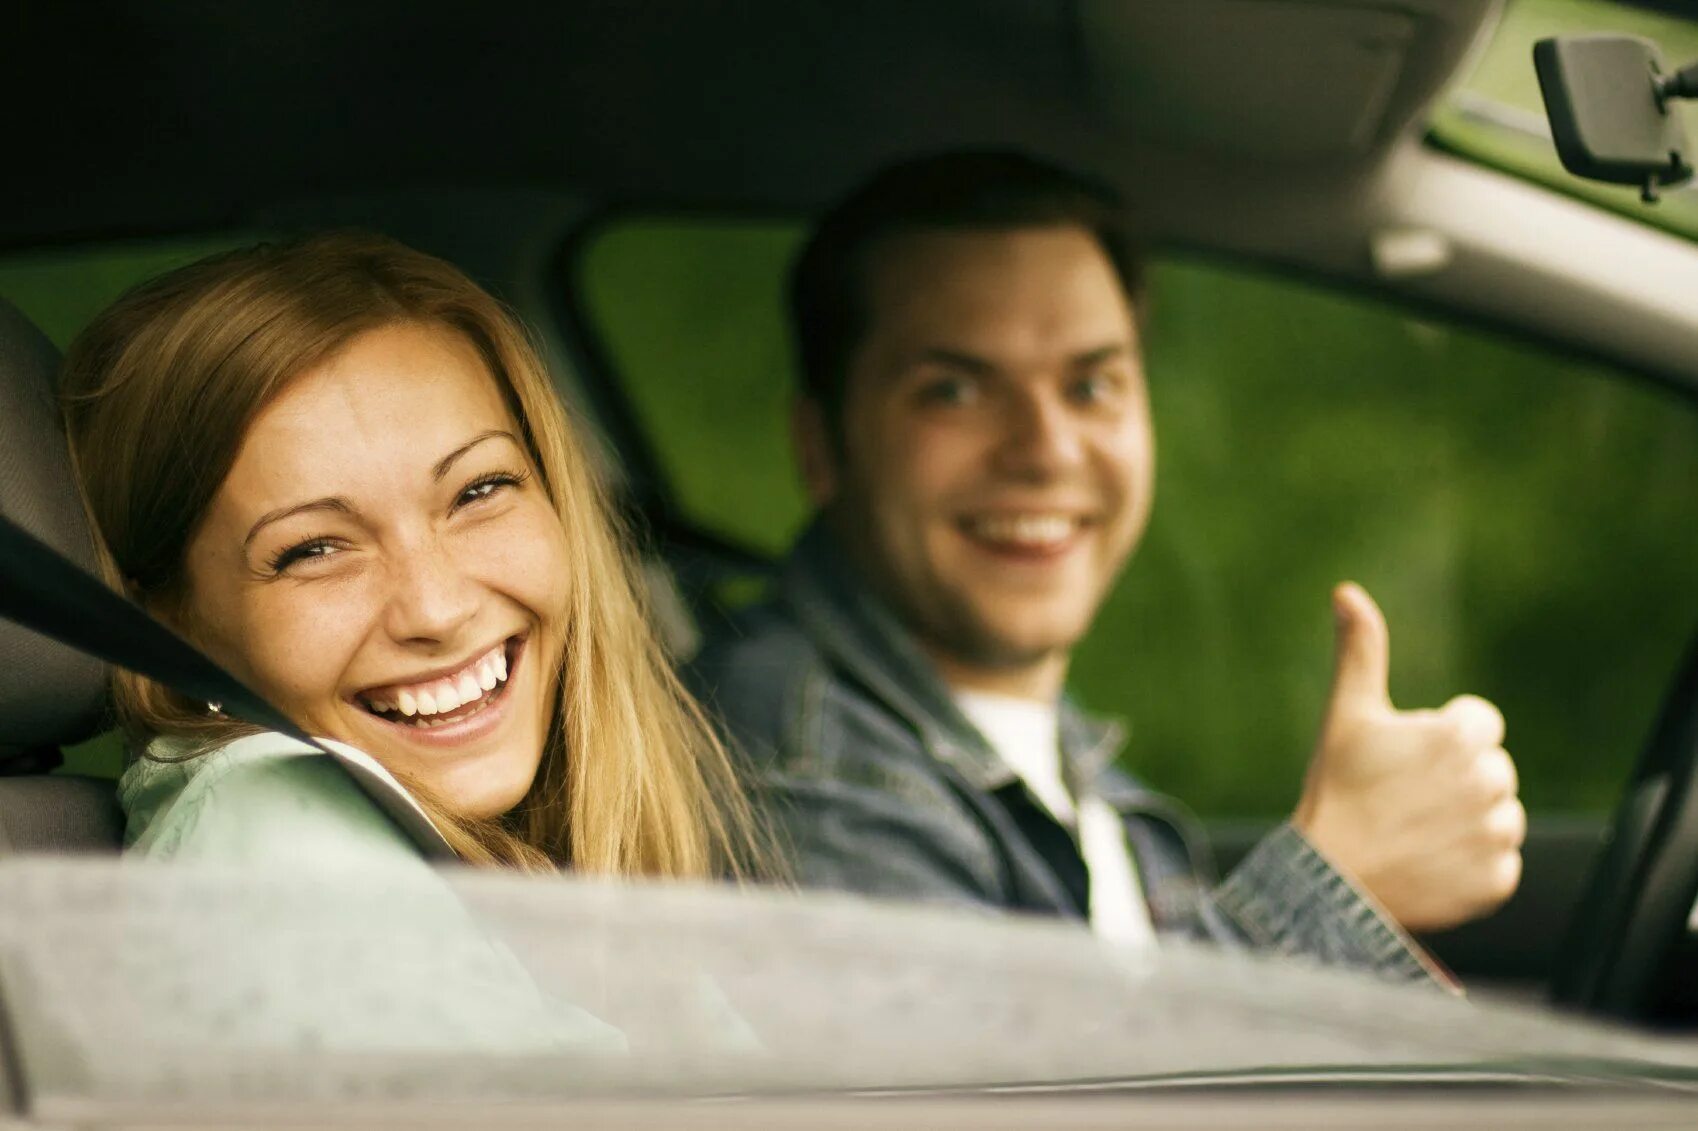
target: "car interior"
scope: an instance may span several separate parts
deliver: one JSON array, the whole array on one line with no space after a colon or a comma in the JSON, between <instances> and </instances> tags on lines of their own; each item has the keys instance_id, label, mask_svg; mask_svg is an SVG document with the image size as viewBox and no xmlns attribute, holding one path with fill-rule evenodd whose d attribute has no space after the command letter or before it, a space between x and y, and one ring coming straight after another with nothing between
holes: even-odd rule
<instances>
[{"instance_id":1,"label":"car interior","mask_svg":"<svg viewBox=\"0 0 1698 1131\"><path fill-rule=\"evenodd\" d=\"M774 509L714 490L781 479L784 351L777 326L776 273L808 218L881 163L944 148L1013 147L1094 172L1120 186L1159 267L1151 302L1206 292L1229 300L1169 329L1172 357L1240 359L1278 348L1293 358L1269 402L1300 406L1352 381L1440 411L1462 396L1415 383L1432 369L1483 386L1525 350L1582 391L1544 403L1542 377L1503 387L1466 415L1469 442L1553 469L1543 494L1495 495L1484 470L1471 478L1486 500L1458 538L1488 544L1516 506L1575 539L1552 572L1609 566L1611 605L1578 586L1547 592L1506 565L1487 579L1438 569L1394 592L1392 640L1412 639L1412 699L1463 675L1543 663L1522 700L1503 699L1526 790L1535 790L1522 890L1492 917L1425 941L1471 987L1637 1021L1689 1025L1698 1017L1698 780L1698 302L1698 193L1671 188L1655 213L1629 189L1587 190L1515 154L1550 147L1534 116L1481 99L1467 88L1508 28L1534 27L1565 2L1598 20L1671 27L1698 44L1698 24L1679 2L1609 5L1581 0L1199 0L1185 3L833 0L577 0L553 5L416 3L206 5L174 1L100 10L28 2L0 46L13 169L0 183L0 512L88 570L95 562L52 404L56 345L140 274L254 238L344 226L376 229L457 263L518 311L539 338L566 401L587 425L646 543L655 611L679 655L770 575L799 505L788 480ZM111 780L101 665L20 627L0 621L0 853L114 851L121 839ZM1225 869L1293 799L1306 749L1269 768L1177 766L1174 775L1213 773L1228 805L1196 800L1161 761L1140 769L1199 809ZM1203 436L1229 405L1176 382L1156 399L1164 459L1157 520L1180 523L1231 480L1187 479L1184 431ZM1293 287L1316 309L1341 302L1408 346L1405 362L1291 338L1268 289ZM1425 616L1486 617L1493 600L1522 603L1541 630L1468 653ZM1298 501L1256 505L1292 544L1244 550L1273 574L1329 536ZM1097 645L1084 691L1132 679L1159 685L1166 667L1125 665L1120 641ZM1541 777L1540 745L1563 745L1596 799L1583 805ZM1426 534L1358 559L1388 575L1443 548ZM1198 558L1177 535L1151 546L1156 577L1183 580ZM1295 729L1312 716L1322 670L1279 684ZM1214 610L1199 639L1238 616L1230 599L1188 593L1179 611ZM665 431L718 429L687 465ZM1304 421L1243 418L1226 437L1289 424L1296 452ZM1560 447L1524 420L1573 412ZM1253 761L1254 717L1217 743ZM1277 769L1291 796L1237 803ZM1222 668L1250 680L1279 664L1249 655ZM1435 530L1473 504L1435 493ZM693 291L643 306L686 266ZM1564 624L1572 608L1596 619L1599 644ZM731 407L773 405L760 436ZM1483 158L1472 139L1504 137L1510 156ZM1460 440L1437 436L1421 458L1439 464ZM1373 464L1371 438L1338 457ZM742 450L770 453L768 464L734 466ZM1125 621L1157 599L1131 596ZM1642 431L1608 432L1631 415Z\"/></svg>"}]
</instances>

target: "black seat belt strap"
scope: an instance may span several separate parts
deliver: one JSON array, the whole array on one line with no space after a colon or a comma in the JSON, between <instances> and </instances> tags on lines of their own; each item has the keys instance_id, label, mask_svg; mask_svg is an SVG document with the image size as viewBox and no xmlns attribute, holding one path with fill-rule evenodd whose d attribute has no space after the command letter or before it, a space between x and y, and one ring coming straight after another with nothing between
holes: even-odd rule
<instances>
[{"instance_id":1,"label":"black seat belt strap","mask_svg":"<svg viewBox=\"0 0 1698 1131\"><path fill-rule=\"evenodd\" d=\"M223 713L295 739L329 754L322 745L304 733L277 709L131 601L118 594L9 519L0 514L0 615L72 648L160 682L193 699L216 703Z\"/></svg>"}]
</instances>

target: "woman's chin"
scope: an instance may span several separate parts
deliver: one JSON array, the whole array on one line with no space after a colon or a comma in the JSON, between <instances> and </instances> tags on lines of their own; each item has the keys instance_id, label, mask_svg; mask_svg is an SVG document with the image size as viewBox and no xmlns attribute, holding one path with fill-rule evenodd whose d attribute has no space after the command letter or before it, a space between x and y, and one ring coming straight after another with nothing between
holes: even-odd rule
<instances>
[{"instance_id":1,"label":"woman's chin","mask_svg":"<svg viewBox=\"0 0 1698 1131\"><path fill-rule=\"evenodd\" d=\"M412 730L363 713L348 726L337 727L344 733L325 734L363 750L403 782L428 790L438 802L460 815L475 819L497 818L518 805L528 791L540 764L541 736L524 734L526 718L497 720L506 724L474 736L437 733L450 728Z\"/></svg>"},{"instance_id":2,"label":"woman's chin","mask_svg":"<svg viewBox=\"0 0 1698 1131\"><path fill-rule=\"evenodd\" d=\"M422 758L411 751L412 779L431 791L441 803L461 815L477 819L498 817L518 805L530 788L539 764L540 743L511 743L495 748L446 756L433 751Z\"/></svg>"},{"instance_id":3,"label":"woman's chin","mask_svg":"<svg viewBox=\"0 0 1698 1131\"><path fill-rule=\"evenodd\" d=\"M451 786L436 790L437 795L449 809L463 817L475 820L495 820L507 814L521 804L531 783L526 781L514 787L494 791L486 787L480 795L468 796L463 792L454 792Z\"/></svg>"}]
</instances>

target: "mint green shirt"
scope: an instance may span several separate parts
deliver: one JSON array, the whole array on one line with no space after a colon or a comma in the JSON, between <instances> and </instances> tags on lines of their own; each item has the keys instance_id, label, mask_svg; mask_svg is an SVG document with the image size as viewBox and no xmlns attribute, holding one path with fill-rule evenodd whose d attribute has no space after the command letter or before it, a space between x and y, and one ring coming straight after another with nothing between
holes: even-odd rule
<instances>
[{"instance_id":1,"label":"mint green shirt","mask_svg":"<svg viewBox=\"0 0 1698 1131\"><path fill-rule=\"evenodd\" d=\"M328 865L340 870L369 867L424 873L430 868L407 836L332 758L282 735L266 733L243 738L210 752L181 761L138 760L125 771L119 783L119 802L126 815L125 841L128 852L155 859L179 859L238 864ZM151 754L176 759L188 748L179 741L158 738L148 747Z\"/></svg>"},{"instance_id":2,"label":"mint green shirt","mask_svg":"<svg viewBox=\"0 0 1698 1131\"><path fill-rule=\"evenodd\" d=\"M230 1015L240 1016L243 1031L231 1035L235 1041L363 1051L442 1051L487 1053L620 1052L627 1047L623 1033L582 1009L545 994L499 938L485 928L402 830L335 759L284 736L265 732L181 762L138 760L121 776L118 798L127 818L126 845L131 856L278 875L280 898L300 898L302 876L325 875L325 897L304 900L300 929L243 939L243 947L206 978L207 1006L227 1029ZM224 999L286 982L289 992L265 994L266 1008L231 1011ZM162 738L149 746L152 753L176 757L184 746Z\"/></svg>"}]
</instances>

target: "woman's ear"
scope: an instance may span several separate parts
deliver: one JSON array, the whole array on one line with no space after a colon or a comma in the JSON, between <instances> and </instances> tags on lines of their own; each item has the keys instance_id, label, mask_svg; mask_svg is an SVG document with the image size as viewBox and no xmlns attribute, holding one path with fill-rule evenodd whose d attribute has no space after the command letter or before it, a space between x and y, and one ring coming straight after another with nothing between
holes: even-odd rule
<instances>
[{"instance_id":1,"label":"woman's ear","mask_svg":"<svg viewBox=\"0 0 1698 1131\"><path fill-rule=\"evenodd\" d=\"M815 508L823 508L831 502L838 490L838 451L821 404L811 397L799 397L793 402L791 414L791 437L794 454L806 494Z\"/></svg>"}]
</instances>

